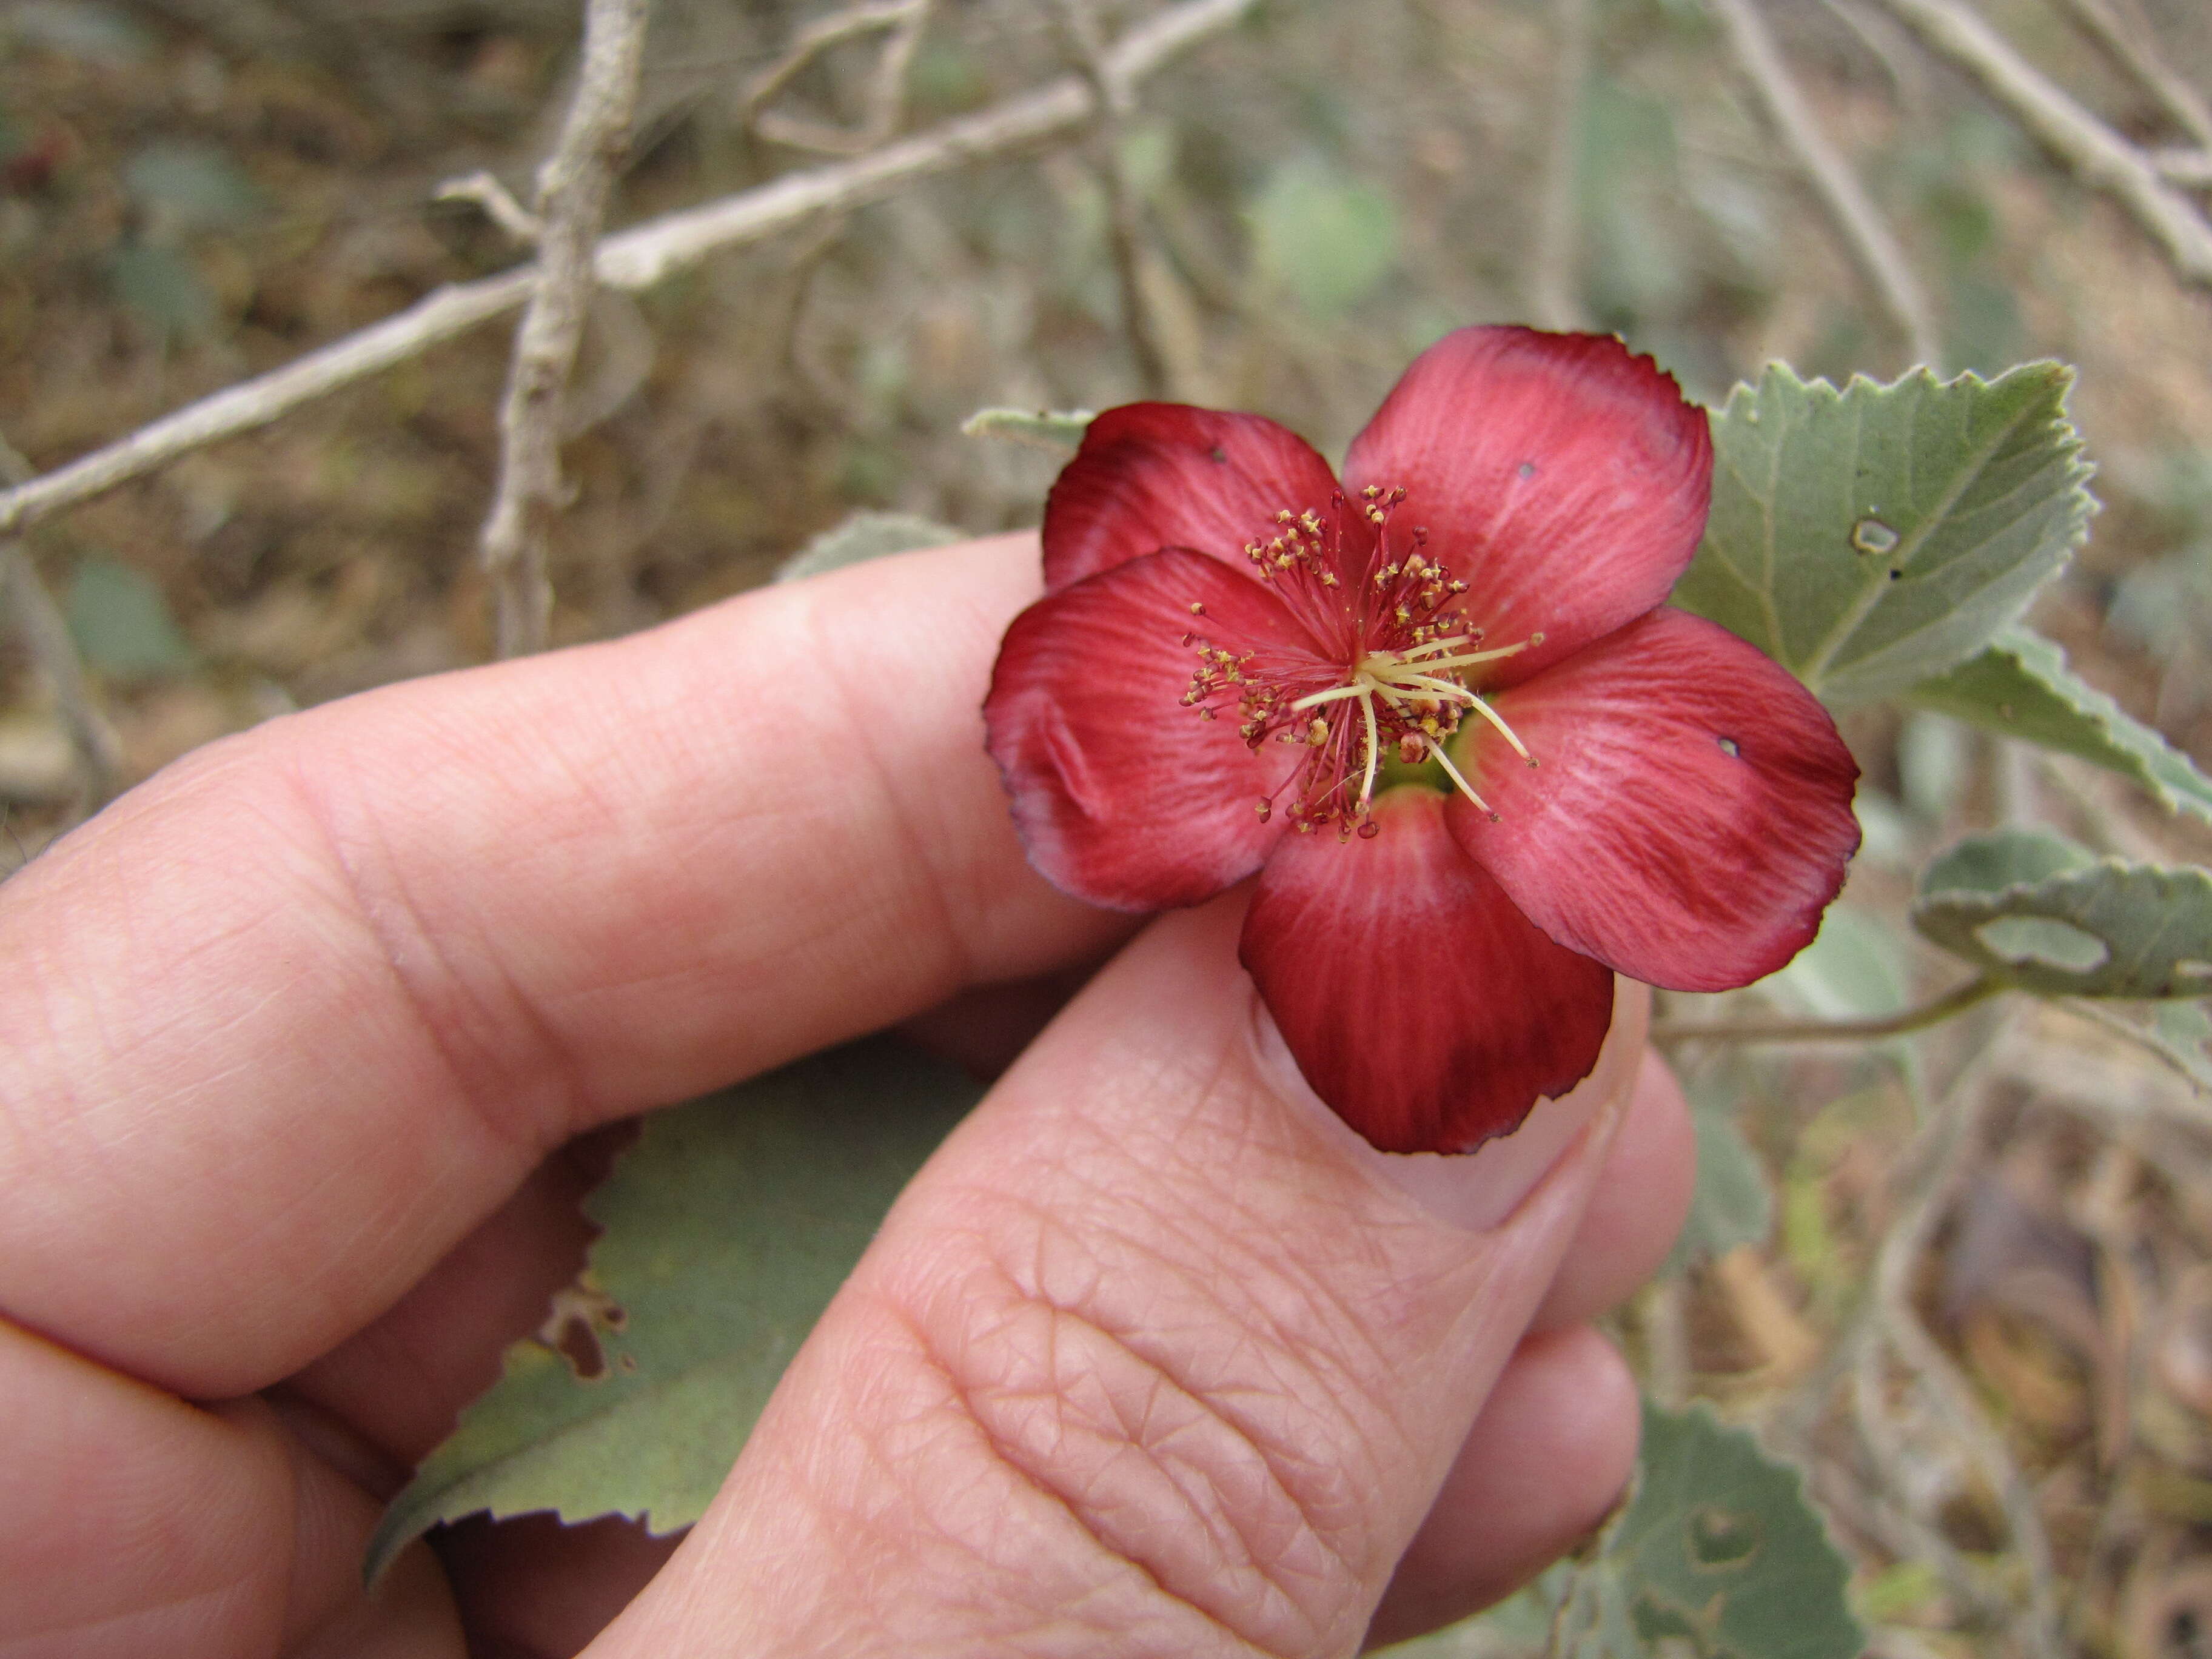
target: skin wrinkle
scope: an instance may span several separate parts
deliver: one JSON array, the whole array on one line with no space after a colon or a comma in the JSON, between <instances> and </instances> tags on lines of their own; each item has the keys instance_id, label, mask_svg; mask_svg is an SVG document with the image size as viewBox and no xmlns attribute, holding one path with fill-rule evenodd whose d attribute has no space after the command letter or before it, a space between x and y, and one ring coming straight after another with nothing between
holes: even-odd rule
<instances>
[{"instance_id":1,"label":"skin wrinkle","mask_svg":"<svg viewBox=\"0 0 2212 1659\"><path fill-rule=\"evenodd\" d=\"M1035 1206L995 1194L984 1200L1000 1214L1012 1214L1024 1243L971 1228L968 1237L985 1259L949 1276L932 1272L936 1290L921 1292L962 1322L964 1344L983 1346L1026 1310L1045 1309L1054 1320L1071 1320L1133 1362L1142 1375L1171 1389L1252 1456L1281 1505L1251 1505L1250 1514L1286 1510L1327 1557L1339 1587L1358 1577L1346 1555L1315 1517L1341 1531L1364 1507L1333 1463L1299 1450L1306 1443L1364 1444L1366 1438L1340 1386L1321 1389L1328 1411L1314 1409L1315 1370L1267 1353L1236 1310L1221 1304L1214 1292L1245 1276L1231 1271L1209 1282L1187 1271L1179 1258L1155 1252L1103 1217L1085 1217L1088 1240L1112 1239L1127 1247L1131 1260L1105 1261ZM1073 1245L1079 1257L1075 1279L1092 1284L1149 1282L1165 1272L1207 1308L1174 1326L1161 1328L1157 1311L1110 1318L1086 1300L1063 1266L1025 1274L1009 1264L1017 1257L1042 1263L1054 1237ZM1182 1354L1174 1339L1177 1329L1231 1332L1237 1348L1267 1358L1267 1376L1231 1389L1190 1373L1189 1360L1203 1361L1208 1372L1222 1370L1219 1354ZM1255 1535L1239 1534L1240 1548L1273 1587L1302 1609L1307 1601L1267 1570L1286 1555ZM971 1403L988 1399L987 1383L947 1356L927 1313L921 1319L934 1352ZM1016 1437L988 1420L983 1425L1000 1456L1013 1456L1036 1481L1047 1481L1036 1460L1018 1455ZM1010 1303L1004 1322L975 1324L976 1306ZM1048 1397L1055 1391L1050 1381L1012 1391ZM1311 1488L1316 1473L1344 1491L1323 1493ZM1202 1583L1220 1576L1217 1563L1189 1575ZM1133 1449L1158 1462L1158 1449L1135 1443ZM1214 1490L1225 1490L1221 1477L1200 1470ZM1018 1359L1029 1352L1028 1344L1006 1344ZM1248 1512L1232 1503L1226 1509L1237 1520ZM1284 1417L1301 1400L1300 1416ZM1099 1524L1082 1516L1094 1537ZM979 1290L976 1274L990 1276Z\"/></svg>"},{"instance_id":2,"label":"skin wrinkle","mask_svg":"<svg viewBox=\"0 0 2212 1659\"><path fill-rule=\"evenodd\" d=\"M1097 1237L1123 1237L1144 1260L1142 1272L1117 1279L1157 1279L1164 1271L1194 1292L1194 1301L1212 1306L1224 1291L1248 1292L1256 1286L1281 1285L1295 1298L1286 1306L1249 1293L1222 1307L1231 1315L1227 1326L1259 1354L1258 1334L1273 1339L1276 1352L1300 1356L1291 1370L1273 1370L1266 1385L1254 1384L1254 1395L1274 1405L1292 1375L1316 1381L1348 1423L1355 1415L1350 1403L1371 1404L1369 1388L1339 1354L1370 1360L1370 1376L1388 1374L1396 1363L1378 1346L1379 1331L1395 1322L1371 1320L1373 1297L1339 1291L1326 1277L1308 1273L1284 1279L1285 1257L1254 1254L1225 1268L1218 1255L1222 1237L1271 1239L1285 1217L1242 1203L1245 1184L1224 1175L1234 1160L1211 1159L1202 1167L1187 1165L1181 1137L1139 1113L1136 1125L1151 1137L1146 1146L1133 1146L1109 1129L1106 1117L1079 1119L1066 1128L1091 1137L1101 1169L1125 1160L1146 1168L1148 1187L1156 1188L1183 1168L1191 1177L1188 1204L1155 1198L1136 1205L1134 1220L1143 1231L1186 1245L1178 1258L1151 1248L1103 1216L1092 1218ZM1394 1219L1372 1217L1348 1237L1373 1278L1394 1287L1411 1309L1422 1302L1394 1267L1385 1243ZM1182 1066L1152 1097L1204 1102L1240 1070L1225 1051L1201 1080ZM1106 1199L1120 1202L1121 1195L1090 1175L1091 1161L1070 1147L1059 1160L1060 1171ZM1322 1149L1300 1141L1286 1148L1279 1139L1264 1148L1276 1160L1289 1158L1318 1170L1327 1164ZM1218 1214L1225 1205L1247 1216L1247 1226L1196 1229L1183 1218ZM1273 1116L1267 1112L1230 1113L1242 1141L1257 1148L1257 1125ZM1135 1316L1109 1325L1139 1342L1149 1322ZM1389 1423L1399 1455L1411 1457L1413 1437L1405 1425ZM1273 1195L1278 1182L1272 1176L1251 1190ZM1316 1313L1328 1340L1313 1342ZM1040 1226L1054 1225L1050 1214L1036 1212ZM1194 1120L1207 1114L1195 1103L1186 1115ZM1279 1443L1294 1449L1298 1437L1286 1434ZM1346 1493L1346 1508L1358 1508L1357 1495ZM1007 1202L1011 1195L992 1194L987 1201ZM1223 1328L1210 1314L1205 1328ZM1205 1262L1203 1270L1183 1267L1184 1262ZM1173 1334L1154 1330L1156 1343Z\"/></svg>"},{"instance_id":3,"label":"skin wrinkle","mask_svg":"<svg viewBox=\"0 0 2212 1659\"><path fill-rule=\"evenodd\" d=\"M915 1343L915 1356L945 1389L945 1403L975 1438L993 1466L1009 1475L1062 1518L1087 1547L1094 1560L1106 1570L1093 1595L1115 1594L1115 1579L1137 1581L1150 1598L1199 1620L1201 1627L1227 1639L1234 1652L1262 1656L1271 1651L1251 1642L1214 1610L1203 1606L1163 1581L1156 1569L1103 1534L1078 1500L1000 1436L977 1406L977 1395L933 1334L928 1318L886 1301L884 1304ZM1040 1595L1034 1611L1041 1629L1065 1622L1067 1605L1063 1596ZM1103 1634L1127 1637L1134 1624L1125 1606L1109 1608L1095 1627ZM1185 1639L1158 1652L1188 1656L1200 1652ZM1001 1513L996 1518L1011 1529L1014 1518Z\"/></svg>"},{"instance_id":4,"label":"skin wrinkle","mask_svg":"<svg viewBox=\"0 0 2212 1659\"><path fill-rule=\"evenodd\" d=\"M1268 1281L1280 1266L1279 1258L1247 1257L1237 1270L1224 1272L1218 1253L1222 1236L1271 1238L1279 1218L1242 1205L1243 1183L1222 1177L1234 1158L1191 1170L1190 1204L1147 1203L1135 1206L1134 1220L1142 1231L1185 1245L1179 1257L1147 1247L1136 1235L1099 1215L1093 1218L1098 1237L1119 1237L1144 1261L1139 1283L1166 1273L1194 1292L1194 1301L1210 1304L1218 1291ZM1182 1164L1180 1136L1141 1118L1148 1143L1135 1147L1097 1121L1085 1117L1066 1127L1071 1133L1089 1136L1095 1160L1079 1145L1063 1141L1060 1174L1103 1200L1122 1207L1121 1194L1090 1172L1124 1162L1143 1164L1157 1183ZM1300 1307L1327 1312L1332 1340L1365 1349L1380 1374L1389 1363L1373 1346L1360 1316L1325 1282L1307 1274L1299 1280ZM1255 1354L1261 1352L1249 1328L1257 1318L1283 1352L1300 1352L1309 1324L1261 1301L1249 1298L1237 1305L1229 1326ZM1327 1376L1302 1363L1297 1374L1316 1376L1334 1403L1363 1397L1367 1390L1345 1376L1332 1354L1327 1357ZM1187 1085L1193 1098L1206 1098L1226 1075L1226 1058L1200 1082L1175 1079L1170 1087L1152 1091L1155 1098L1180 1099ZM1057 1226L1051 1214L1017 1195L981 1188L980 1207L1012 1203L1031 1212L1042 1233ZM1244 1215L1251 1224L1241 1229L1193 1229L1184 1217L1218 1216L1224 1206ZM1152 1328L1162 1339L1173 1334L1144 1316L1133 1316L1114 1325L1126 1338ZM1273 1376L1273 1390L1255 1387L1255 1395L1272 1400L1279 1395L1284 1373ZM1237 1116L1241 1136L1249 1141L1254 1115ZM1210 1314L1201 1322L1209 1332L1224 1327ZM1366 1266L1381 1266L1383 1259L1379 1250L1371 1250ZM1202 1273L1181 1265L1202 1261L1208 1264Z\"/></svg>"},{"instance_id":5,"label":"skin wrinkle","mask_svg":"<svg viewBox=\"0 0 2212 1659\"><path fill-rule=\"evenodd\" d=\"M412 892L380 809L381 793L356 786L342 793L312 780L308 754L303 750L281 769L348 899L352 918L388 971L388 982L446 1072L449 1094L500 1146L529 1167L593 1120L576 1080L587 1074L557 1030L495 950L474 949L473 961L499 968L507 1018L492 1014L480 1022L484 1029L505 1028L500 1036L465 1039L457 1008L489 1012L489 1001L476 976L462 967L452 940L454 927L434 925ZM502 1051L544 1056L526 1088L493 1058ZM528 1032L528 1042L514 1041L516 1029ZM357 817L358 828L349 829L341 819Z\"/></svg>"}]
</instances>

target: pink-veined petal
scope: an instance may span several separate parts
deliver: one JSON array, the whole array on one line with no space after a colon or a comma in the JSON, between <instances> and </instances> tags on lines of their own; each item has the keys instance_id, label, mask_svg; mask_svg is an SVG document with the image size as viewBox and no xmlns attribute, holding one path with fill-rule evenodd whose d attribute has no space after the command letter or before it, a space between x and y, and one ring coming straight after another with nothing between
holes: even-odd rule
<instances>
[{"instance_id":1,"label":"pink-veined petal","mask_svg":"<svg viewBox=\"0 0 2212 1659\"><path fill-rule=\"evenodd\" d=\"M1226 647L1267 642L1293 651L1311 645L1271 591L1216 561L1180 548L1130 561L1031 605L1009 626L984 707L988 748L1001 770L1030 862L1063 891L1103 906L1140 912L1196 903L1252 873L1285 829L1283 817L1263 822L1255 808L1297 763L1273 744L1255 754L1238 736L1233 709L1210 721L1181 702L1200 659L1183 640L1192 633Z\"/></svg>"},{"instance_id":2,"label":"pink-veined petal","mask_svg":"<svg viewBox=\"0 0 2212 1659\"><path fill-rule=\"evenodd\" d=\"M1272 533L1274 517L1282 509L1327 515L1338 483L1326 461L1298 435L1262 416L1153 402L1109 409L1091 421L1077 455L1063 470L1048 497L1042 535L1046 585L1049 592L1164 547L1186 547L1221 559L1240 572L1249 572L1243 547Z\"/></svg>"},{"instance_id":3,"label":"pink-veined petal","mask_svg":"<svg viewBox=\"0 0 2212 1659\"><path fill-rule=\"evenodd\" d=\"M1522 911L1554 939L1644 981L1674 990L1714 991L1744 985L1780 967L1812 939L1860 839L1851 801L1858 769L1826 712L1791 674L1718 625L1663 607L1495 700L1494 706L1539 763L1531 769L1479 718L1468 716L1454 752L1499 818L1494 823L1459 798L1449 812L1450 828L1468 853L1493 872Z\"/></svg>"},{"instance_id":4,"label":"pink-veined petal","mask_svg":"<svg viewBox=\"0 0 2212 1659\"><path fill-rule=\"evenodd\" d=\"M1591 1071L1610 1024L1613 980L1606 967L1555 945L1519 913L1499 886L1455 844L1444 823L1443 795L1417 786L1392 790L1376 803L1374 839L1288 836L1268 860L1243 929L1239 954L1314 1091L1374 1146L1389 1152L1464 1152L1517 1127L1540 1097L1562 1095Z\"/></svg>"},{"instance_id":5,"label":"pink-veined petal","mask_svg":"<svg viewBox=\"0 0 2212 1659\"><path fill-rule=\"evenodd\" d=\"M1469 586L1458 608L1498 647L1544 633L1545 643L1485 671L1485 682L1503 686L1527 678L1662 603L1690 559L1702 534L1709 504L1713 450L1705 411L1683 400L1674 380L1611 337L1550 334L1504 326L1460 329L1417 357L1346 453L1344 483L1355 498L1367 485L1408 490L1396 521L1429 530L1428 550Z\"/></svg>"}]
</instances>

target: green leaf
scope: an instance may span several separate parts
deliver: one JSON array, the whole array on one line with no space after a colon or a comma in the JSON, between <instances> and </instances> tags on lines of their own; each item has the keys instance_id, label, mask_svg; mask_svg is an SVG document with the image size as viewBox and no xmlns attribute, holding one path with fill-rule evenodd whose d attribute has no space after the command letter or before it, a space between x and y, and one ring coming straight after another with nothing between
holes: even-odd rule
<instances>
[{"instance_id":1,"label":"green leaf","mask_svg":"<svg viewBox=\"0 0 2212 1659\"><path fill-rule=\"evenodd\" d=\"M798 580L854 564L906 551L948 544L968 538L965 532L918 515L902 513L865 510L854 513L835 526L818 534L779 567L774 580L780 583Z\"/></svg>"},{"instance_id":2,"label":"green leaf","mask_svg":"<svg viewBox=\"0 0 2212 1659\"><path fill-rule=\"evenodd\" d=\"M1716 461L1711 514L1703 544L1674 593L1676 602L1729 628L1776 658L1826 700L1838 706L1904 692L1971 658L2016 617L2083 538L2094 503L2083 485L2090 472L2063 410L2072 373L2056 362L2022 366L1988 382L1969 374L1945 384L1923 368L1887 386L1855 377L1841 392L1823 380L1803 383L1785 365L1771 365L1756 388L1739 385L1713 422Z\"/></svg>"},{"instance_id":3,"label":"green leaf","mask_svg":"<svg viewBox=\"0 0 2212 1659\"><path fill-rule=\"evenodd\" d=\"M1911 915L1914 927L1924 936L2004 983L2039 994L2152 999L2203 996L2212 990L2212 871L2092 859L2086 850L2047 833L2013 830L1969 838L1932 863Z\"/></svg>"},{"instance_id":4,"label":"green leaf","mask_svg":"<svg viewBox=\"0 0 2212 1659\"><path fill-rule=\"evenodd\" d=\"M93 63L125 64L143 63L155 56L158 48L153 38L122 9L83 0L27 0L8 10L3 27L15 40Z\"/></svg>"},{"instance_id":5,"label":"green leaf","mask_svg":"<svg viewBox=\"0 0 2212 1659\"><path fill-rule=\"evenodd\" d=\"M964 435L1003 439L1071 456L1078 448L1094 415L1089 410L1053 411L991 407L976 411L960 428Z\"/></svg>"},{"instance_id":6,"label":"green leaf","mask_svg":"<svg viewBox=\"0 0 2212 1659\"><path fill-rule=\"evenodd\" d=\"M112 560L90 556L76 565L65 600L66 622L87 664L118 680L146 678L188 669L195 655L173 619L160 586L143 573Z\"/></svg>"},{"instance_id":7,"label":"green leaf","mask_svg":"<svg viewBox=\"0 0 2212 1659\"><path fill-rule=\"evenodd\" d=\"M1995 893L2015 884L2039 883L2050 877L2087 867L2095 863L2095 855L2084 847L2048 831L2009 828L1969 836L1931 860L1919 884L1922 896L1955 890Z\"/></svg>"},{"instance_id":8,"label":"green leaf","mask_svg":"<svg viewBox=\"0 0 2212 1659\"><path fill-rule=\"evenodd\" d=\"M523 1340L507 1350L501 1379L464 1411L454 1433L431 1454L386 1512L371 1543L366 1571L373 1579L410 1540L436 1523L484 1510L498 1517L548 1510L573 1522L618 1512L664 1534L696 1520L717 1490L787 1362L868 1243L894 1196L981 1091L965 1074L894 1039L875 1038L812 1058L724 1093L653 1115L586 1210L600 1226L580 1288L558 1299L544 1340Z\"/></svg>"},{"instance_id":9,"label":"green leaf","mask_svg":"<svg viewBox=\"0 0 2212 1659\"><path fill-rule=\"evenodd\" d=\"M1323 322L1346 314L1375 289L1395 264L1397 256L1396 215L1390 200L1372 186L1317 159L1304 158L1279 165L1246 210L1256 276L1264 291L1289 295L1310 317Z\"/></svg>"},{"instance_id":10,"label":"green leaf","mask_svg":"<svg viewBox=\"0 0 2212 1659\"><path fill-rule=\"evenodd\" d=\"M1865 1639L1844 1599L1848 1568L1805 1496L1796 1470L1768 1456L1746 1431L1723 1426L1703 1404L1677 1414L1646 1402L1638 1488L1628 1507L1607 1530L1598 1566L1617 1578L1629 1603L1638 1632L1648 1644L1680 1637L1709 1659L1856 1659Z\"/></svg>"},{"instance_id":11,"label":"green leaf","mask_svg":"<svg viewBox=\"0 0 2212 1659\"><path fill-rule=\"evenodd\" d=\"M1772 1223L1773 1200L1769 1174L1739 1127L1741 1091L1708 1077L1686 1085L1696 1145L1696 1174L1690 1212L1661 1273L1672 1276L1743 1244L1758 1244L1766 1237Z\"/></svg>"},{"instance_id":12,"label":"green leaf","mask_svg":"<svg viewBox=\"0 0 2212 1659\"><path fill-rule=\"evenodd\" d=\"M198 143L165 141L142 149L124 166L122 175L125 187L140 210L161 223L160 240L168 234L233 228L252 222L266 210L263 195L232 158L219 149Z\"/></svg>"},{"instance_id":13,"label":"green leaf","mask_svg":"<svg viewBox=\"0 0 2212 1659\"><path fill-rule=\"evenodd\" d=\"M2075 1010L2144 1049L2204 1093L2212 1094L2212 1018L2200 1001L2169 1000L2161 1002L2112 1006L2100 1004L2080 1004Z\"/></svg>"},{"instance_id":14,"label":"green leaf","mask_svg":"<svg viewBox=\"0 0 2212 1659\"><path fill-rule=\"evenodd\" d=\"M2166 809L2212 822L2212 781L2155 731L2132 720L2113 700L2070 672L2062 647L2021 627L2008 629L1988 648L1952 671L1912 688L1905 699L1917 708L1947 714L1999 733L2075 756L2133 779L2148 788Z\"/></svg>"},{"instance_id":15,"label":"green leaf","mask_svg":"<svg viewBox=\"0 0 2212 1659\"><path fill-rule=\"evenodd\" d=\"M1752 988L1786 995L1814 1017L1834 1021L1875 1018L1900 1011L1908 1001L1908 988L1893 929L1863 909L1848 904L1830 908L1814 941L1780 970Z\"/></svg>"},{"instance_id":16,"label":"green leaf","mask_svg":"<svg viewBox=\"0 0 2212 1659\"><path fill-rule=\"evenodd\" d=\"M106 277L118 301L137 316L163 343L204 339L215 333L220 317L216 299L191 261L178 248L164 244L130 241L115 248L106 260Z\"/></svg>"}]
</instances>

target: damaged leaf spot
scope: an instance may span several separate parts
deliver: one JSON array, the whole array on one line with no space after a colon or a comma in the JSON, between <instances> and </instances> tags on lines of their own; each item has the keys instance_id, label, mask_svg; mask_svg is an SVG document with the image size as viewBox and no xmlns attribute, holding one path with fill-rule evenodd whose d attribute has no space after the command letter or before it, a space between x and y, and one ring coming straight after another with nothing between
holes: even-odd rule
<instances>
[{"instance_id":1,"label":"damaged leaf spot","mask_svg":"<svg viewBox=\"0 0 2212 1659\"><path fill-rule=\"evenodd\" d=\"M547 1317L536 1332L537 1339L562 1357L579 1381L592 1382L604 1378L610 1371L607 1355L599 1336L600 1330L618 1331L626 1324L626 1310L588 1281L581 1280L555 1291ZM635 1368L625 1355L623 1362L626 1367Z\"/></svg>"},{"instance_id":2,"label":"damaged leaf spot","mask_svg":"<svg viewBox=\"0 0 2212 1659\"><path fill-rule=\"evenodd\" d=\"M1724 755L1731 758L1739 757L1741 753L1740 745L1736 740L1728 736L1717 736L1716 740L1718 747Z\"/></svg>"},{"instance_id":3,"label":"damaged leaf spot","mask_svg":"<svg viewBox=\"0 0 2212 1659\"><path fill-rule=\"evenodd\" d=\"M1711 1571L1738 1568L1747 1563L1759 1551L1764 1534L1758 1516L1711 1505L1696 1508L1684 1520L1692 1562L1698 1568Z\"/></svg>"}]
</instances>

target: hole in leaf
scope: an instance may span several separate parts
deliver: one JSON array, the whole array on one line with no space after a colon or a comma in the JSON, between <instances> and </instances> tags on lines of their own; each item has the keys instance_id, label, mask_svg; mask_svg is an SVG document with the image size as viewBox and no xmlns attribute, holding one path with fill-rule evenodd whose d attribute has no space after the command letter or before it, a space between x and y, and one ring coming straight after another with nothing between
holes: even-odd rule
<instances>
[{"instance_id":1,"label":"hole in leaf","mask_svg":"<svg viewBox=\"0 0 2212 1659\"><path fill-rule=\"evenodd\" d=\"M606 1376L608 1368L605 1352L588 1319L580 1313L570 1313L561 1322L552 1345L580 1381L596 1381Z\"/></svg>"},{"instance_id":2,"label":"hole in leaf","mask_svg":"<svg viewBox=\"0 0 2212 1659\"><path fill-rule=\"evenodd\" d=\"M1976 938L1994 954L2014 964L2033 963L2079 972L2097 969L2110 958L2110 949L2101 939L2067 922L2047 917L2009 916L1983 923L1976 931Z\"/></svg>"},{"instance_id":3,"label":"hole in leaf","mask_svg":"<svg viewBox=\"0 0 2212 1659\"><path fill-rule=\"evenodd\" d=\"M1849 536L1851 546L1861 554L1874 556L1886 555L1895 550L1900 540L1898 532L1877 519L1868 517L1858 520Z\"/></svg>"},{"instance_id":4,"label":"hole in leaf","mask_svg":"<svg viewBox=\"0 0 2212 1659\"><path fill-rule=\"evenodd\" d=\"M1726 736L1718 736L1716 740L1720 750L1726 756L1731 758L1738 757L1741 753L1741 747L1735 739Z\"/></svg>"},{"instance_id":5,"label":"hole in leaf","mask_svg":"<svg viewBox=\"0 0 2212 1659\"><path fill-rule=\"evenodd\" d=\"M1718 1570L1737 1567L1751 1560L1763 1544L1763 1528L1758 1516L1707 1504L1692 1510L1684 1522L1692 1562L1702 1569Z\"/></svg>"}]
</instances>

